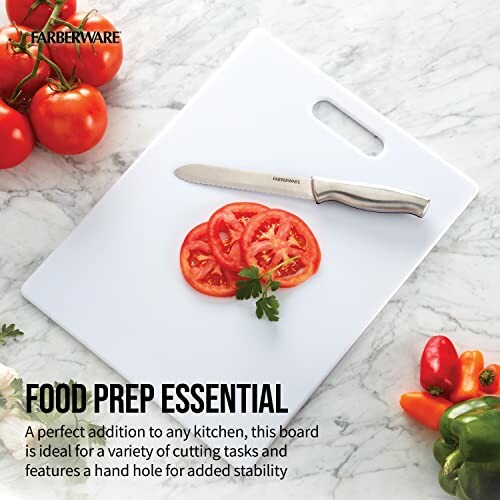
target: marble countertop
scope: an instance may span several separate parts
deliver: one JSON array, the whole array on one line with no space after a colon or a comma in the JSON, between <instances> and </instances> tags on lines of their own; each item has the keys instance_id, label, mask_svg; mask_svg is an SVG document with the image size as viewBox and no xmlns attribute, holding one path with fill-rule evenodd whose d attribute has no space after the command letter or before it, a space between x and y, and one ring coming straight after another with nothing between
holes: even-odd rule
<instances>
[{"instance_id":1,"label":"marble countertop","mask_svg":"<svg viewBox=\"0 0 500 500\"><path fill-rule=\"evenodd\" d=\"M398 408L399 393L419 387L416 367L425 338L439 331L451 335L460 348L480 347L491 358L500 358L500 6L497 1L435 0L393 2L305 0L207 0L183 1L109 0L98 6L123 32L127 58L117 79L102 90L109 104L109 129L102 143L90 153L74 157L59 157L38 148L23 166L0 173L0 322L14 322L27 332L23 340L0 348L0 361L15 368L28 381L75 379L87 383L121 381L119 376L21 297L20 285L73 228L146 147L164 125L171 120L253 27L264 26L301 54L475 180L481 188L478 197L394 297L294 420L302 425L320 424L320 440L289 444L288 477L282 482L265 479L237 480L90 480L76 484L23 479L24 468L0 448L0 479L2 498L92 499L97 498L219 499L393 499L446 499L435 480L438 469L431 452L434 434L409 421ZM106 422L152 425L175 424L155 410L140 418L128 416L108 418ZM2 11L0 25L7 21Z\"/></svg>"}]
</instances>

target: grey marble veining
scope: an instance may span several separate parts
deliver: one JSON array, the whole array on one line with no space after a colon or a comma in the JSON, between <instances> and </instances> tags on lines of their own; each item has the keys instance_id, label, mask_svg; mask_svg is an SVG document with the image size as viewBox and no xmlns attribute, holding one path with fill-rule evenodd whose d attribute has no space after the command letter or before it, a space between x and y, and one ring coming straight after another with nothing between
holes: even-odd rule
<instances>
[{"instance_id":1,"label":"grey marble veining","mask_svg":"<svg viewBox=\"0 0 500 500\"><path fill-rule=\"evenodd\" d=\"M320 424L320 440L289 443L288 475L284 482L265 480L91 480L77 484L22 479L23 469L0 447L0 490L3 499L14 493L19 498L88 499L100 498L217 499L388 499L448 499L439 489L431 450L434 434L409 421L398 409L399 393L418 388L417 365L425 338L439 331L451 335L460 348L481 348L492 362L500 359L500 6L497 1L435 0L411 1L243 0L150 1L101 1L98 6L124 34L126 61L117 79L102 89L109 104L109 128L104 140L94 151L75 157L58 157L39 148L22 167L0 173L0 321L15 322L27 332L25 338L0 349L0 361L15 368L28 381L75 379L87 383L121 381L113 371L19 296L20 285L94 205L163 127L184 105L254 26L262 25L403 128L476 180L481 188L477 198L386 307L294 420L298 425ZM149 425L176 424L156 410L144 417L102 417L104 422Z\"/></svg>"}]
</instances>

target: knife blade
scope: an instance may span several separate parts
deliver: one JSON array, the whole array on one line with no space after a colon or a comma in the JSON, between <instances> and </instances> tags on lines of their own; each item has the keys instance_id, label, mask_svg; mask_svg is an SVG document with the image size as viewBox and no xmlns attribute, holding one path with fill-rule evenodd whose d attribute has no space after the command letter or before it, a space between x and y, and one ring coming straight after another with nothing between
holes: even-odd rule
<instances>
[{"instance_id":1,"label":"knife blade","mask_svg":"<svg viewBox=\"0 0 500 500\"><path fill-rule=\"evenodd\" d=\"M422 195L391 187L343 181L316 176L308 177L298 177L251 171L201 164L188 164L177 168L174 172L177 177L188 182L226 188L265 193L280 196L286 196L314 201L319 204L328 201L335 201L351 207L369 211L387 213L407 213L421 218L425 215L431 201Z\"/></svg>"}]
</instances>

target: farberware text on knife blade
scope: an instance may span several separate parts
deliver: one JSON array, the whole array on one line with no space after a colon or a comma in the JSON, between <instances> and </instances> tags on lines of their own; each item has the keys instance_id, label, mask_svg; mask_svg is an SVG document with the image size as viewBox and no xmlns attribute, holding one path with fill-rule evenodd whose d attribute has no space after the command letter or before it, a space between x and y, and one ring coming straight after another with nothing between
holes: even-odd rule
<instances>
[{"instance_id":1,"label":"farberware text on knife blade","mask_svg":"<svg viewBox=\"0 0 500 500\"><path fill-rule=\"evenodd\" d=\"M302 182L298 179L296 179L285 177L281 177L273 176L273 181L288 183L299 184Z\"/></svg>"}]
</instances>

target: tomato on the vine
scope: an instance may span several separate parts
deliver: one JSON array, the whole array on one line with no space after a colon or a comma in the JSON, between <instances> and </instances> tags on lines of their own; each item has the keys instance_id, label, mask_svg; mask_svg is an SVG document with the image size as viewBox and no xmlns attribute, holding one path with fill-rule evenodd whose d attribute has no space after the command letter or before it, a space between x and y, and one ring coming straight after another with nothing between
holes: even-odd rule
<instances>
[{"instance_id":1,"label":"tomato on the vine","mask_svg":"<svg viewBox=\"0 0 500 500\"><path fill-rule=\"evenodd\" d=\"M18 83L33 70L38 52L38 43L27 47L28 53L20 52L16 52L11 41L20 42L22 32L31 33L32 29L22 26L18 26L8 25L0 29L0 97L7 99L10 98ZM31 97L45 82L50 74L50 68L47 63L41 61L35 77L25 83L22 87L22 97ZM48 47L44 47L43 53L46 57L50 56ZM28 34L26 42L30 43L31 38Z\"/></svg>"},{"instance_id":2,"label":"tomato on the vine","mask_svg":"<svg viewBox=\"0 0 500 500\"><path fill-rule=\"evenodd\" d=\"M51 14L54 7L54 3L47 0L6 0L6 8L7 14L11 22L18 25L28 26L34 30L41 31L47 22ZM59 17L64 20L76 12L76 0L66 0L61 10ZM33 4L35 7L32 9Z\"/></svg>"},{"instance_id":3,"label":"tomato on the vine","mask_svg":"<svg viewBox=\"0 0 500 500\"><path fill-rule=\"evenodd\" d=\"M214 256L208 242L208 223L202 223L191 230L186 237L182 245L180 253L180 264L182 273L187 283L200 292L207 295L219 297L224 297L233 296L237 290L236 282L240 279L235 272L228 270L221 266Z\"/></svg>"},{"instance_id":4,"label":"tomato on the vine","mask_svg":"<svg viewBox=\"0 0 500 500\"><path fill-rule=\"evenodd\" d=\"M26 159L34 148L34 136L28 119L19 112L9 106L0 98L0 169L4 169L14 167Z\"/></svg>"},{"instance_id":5,"label":"tomato on the vine","mask_svg":"<svg viewBox=\"0 0 500 500\"><path fill-rule=\"evenodd\" d=\"M278 209L270 209L254 216L247 224L241 238L240 243L247 266L256 266L260 273L268 272L285 261L294 257L298 258L284 265L274 272L272 278L280 283L283 288L293 287L303 282L317 271L321 258L320 248L314 235L305 222L294 214Z\"/></svg>"},{"instance_id":6,"label":"tomato on the vine","mask_svg":"<svg viewBox=\"0 0 500 500\"><path fill-rule=\"evenodd\" d=\"M79 44L71 43L56 43L50 44L53 60L61 69L66 78L70 78L74 70L76 79L80 79L81 81L98 87L110 81L118 71L122 63L123 57L123 48L121 39L116 43L110 43L97 40L93 44L89 39ZM78 13L67 18L67 23L79 28L83 21L83 32L117 32L116 28L105 18L99 15L90 15L85 21L86 13ZM55 32L69 32L72 28L62 25L55 28Z\"/></svg>"},{"instance_id":7,"label":"tomato on the vine","mask_svg":"<svg viewBox=\"0 0 500 500\"><path fill-rule=\"evenodd\" d=\"M208 224L208 230L209 242L213 253L217 260L226 268L236 271L240 271L245 265L241 252L240 245L240 238L247 223L256 214L268 209L266 206L257 203L241 202L226 205L217 210L210 218Z\"/></svg>"},{"instance_id":8,"label":"tomato on the vine","mask_svg":"<svg viewBox=\"0 0 500 500\"><path fill-rule=\"evenodd\" d=\"M41 87L31 101L30 112L30 119L39 142L48 149L59 154L77 154L82 153L92 148L100 141L104 134L107 126L107 111L105 101L99 90L89 84L82 84L71 90L62 91L54 86L56 82Z\"/></svg>"}]
</instances>

